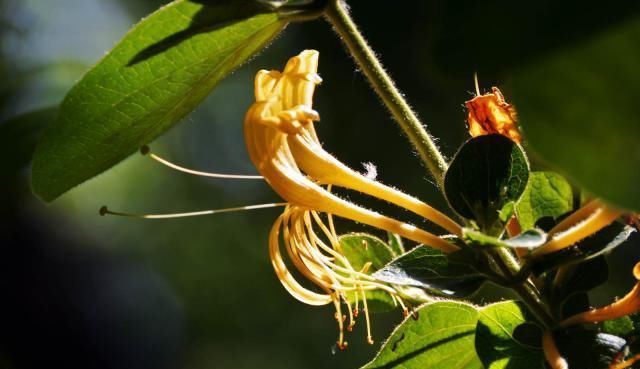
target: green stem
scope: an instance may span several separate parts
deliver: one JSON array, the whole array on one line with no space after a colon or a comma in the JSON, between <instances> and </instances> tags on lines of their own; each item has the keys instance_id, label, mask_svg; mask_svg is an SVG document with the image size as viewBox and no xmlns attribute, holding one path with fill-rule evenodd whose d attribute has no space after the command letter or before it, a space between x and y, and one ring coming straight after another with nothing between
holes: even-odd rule
<instances>
[{"instance_id":1,"label":"green stem","mask_svg":"<svg viewBox=\"0 0 640 369\"><path fill-rule=\"evenodd\" d=\"M523 302L536 317L547 329L552 328L555 324L555 320L549 312L547 308L547 304L543 301L538 290L535 286L532 281L528 279L523 283L517 284L511 287L518 295ZM496 248L491 254L498 266L505 275L507 280L514 280L520 271L520 266L518 262L508 250L501 248Z\"/></svg>"},{"instance_id":2,"label":"green stem","mask_svg":"<svg viewBox=\"0 0 640 369\"><path fill-rule=\"evenodd\" d=\"M343 0L331 0L325 12L326 17L347 47L376 92L390 111L411 142L418 152L423 162L436 180L441 189L442 187L444 175L447 168L447 164L430 134L426 130L424 126L405 100L365 39L348 13L347 7Z\"/></svg>"}]
</instances>

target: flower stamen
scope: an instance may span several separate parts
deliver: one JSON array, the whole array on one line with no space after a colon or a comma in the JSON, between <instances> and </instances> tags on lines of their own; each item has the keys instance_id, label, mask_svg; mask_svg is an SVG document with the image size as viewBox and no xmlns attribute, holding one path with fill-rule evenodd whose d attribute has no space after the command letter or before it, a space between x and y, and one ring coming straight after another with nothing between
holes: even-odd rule
<instances>
[{"instance_id":1,"label":"flower stamen","mask_svg":"<svg viewBox=\"0 0 640 369\"><path fill-rule=\"evenodd\" d=\"M187 217L209 215L232 212L237 212L251 210L262 209L287 206L287 203L268 203L264 204L261 204L226 208L214 209L189 212L176 213L158 214L136 214L109 210L107 206L102 206L99 211L100 215L110 215L148 219L163 219Z\"/></svg>"},{"instance_id":2,"label":"flower stamen","mask_svg":"<svg viewBox=\"0 0 640 369\"><path fill-rule=\"evenodd\" d=\"M264 178L258 175L242 175L230 174L218 173L199 171L183 167L167 160L151 152L150 147L145 145L140 149L141 155L148 156L152 159L168 167L181 172L198 176L226 179L256 179L263 180Z\"/></svg>"}]
</instances>

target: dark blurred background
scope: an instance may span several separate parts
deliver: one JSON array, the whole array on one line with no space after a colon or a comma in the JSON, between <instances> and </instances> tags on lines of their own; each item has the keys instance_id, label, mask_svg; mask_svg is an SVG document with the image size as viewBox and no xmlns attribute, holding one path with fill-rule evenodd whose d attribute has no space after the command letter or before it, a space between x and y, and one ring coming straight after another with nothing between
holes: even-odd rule
<instances>
[{"instance_id":1,"label":"dark blurred background","mask_svg":"<svg viewBox=\"0 0 640 369\"><path fill-rule=\"evenodd\" d=\"M278 201L277 196L262 182L200 179L173 171L136 154L114 168L79 187L47 207L30 194L28 167L17 174L0 178L0 368L189 368L355 368L372 358L383 339L401 319L400 311L373 316L375 346L367 346L362 323L348 336L349 350L336 353L332 350L337 333L331 307L309 307L289 297L273 273L267 253L267 234L279 210L264 210L196 218L155 221L98 216L98 209L106 204L113 209L140 213L188 211ZM541 1L525 5L510 2L416 1L373 2L350 1L355 18L409 100L449 157L466 138L464 102L472 96L474 71L478 72L482 89L508 84L508 72L638 12L634 2L614 1L605 8L591 9L576 2ZM226 79L186 121L151 144L154 151L188 167L221 172L254 173L242 140L242 118L252 99L252 78L258 69L281 69L288 58L309 47L320 51L320 73L324 81L317 91L316 106L323 119L317 126L326 148L355 169L370 161L378 167L379 179L444 209L446 204L409 145L325 21L321 20L291 26L266 50ZM75 81L123 36L135 22L165 2L157 0L0 0L0 121L26 111L58 104ZM352 194L352 199L415 223L421 221L385 204L371 202ZM624 285L606 287L606 294L624 293ZM627 267L612 274L626 279ZM361 228L339 224L343 232Z\"/></svg>"}]
</instances>

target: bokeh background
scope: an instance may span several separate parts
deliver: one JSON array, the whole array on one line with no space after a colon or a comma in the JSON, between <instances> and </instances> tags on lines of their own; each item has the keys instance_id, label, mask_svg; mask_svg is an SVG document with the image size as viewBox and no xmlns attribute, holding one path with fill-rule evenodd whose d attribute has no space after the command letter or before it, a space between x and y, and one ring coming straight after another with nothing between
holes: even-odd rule
<instances>
[{"instance_id":1,"label":"bokeh background","mask_svg":"<svg viewBox=\"0 0 640 369\"><path fill-rule=\"evenodd\" d=\"M136 154L119 165L63 196L51 205L45 205L30 194L28 167L15 174L3 172L0 188L0 368L186 368L355 368L372 358L383 339L402 318L399 311L373 316L375 346L367 346L363 323L348 337L349 351L335 353L336 328L331 307L308 307L289 297L273 273L267 253L267 234L279 211L275 209L193 218L156 221L98 216L98 209L105 204L114 209L138 213L187 211L279 201L277 197L263 182L203 179L176 172ZM509 72L625 17L625 2L594 10L569 2L542 1L523 6L508 2L418 1L375 2L351 0L354 17L409 100L450 158L466 137L463 102L472 96L474 71L478 72L483 90L495 85L507 87ZM317 91L316 107L323 119L317 126L326 148L355 169L370 161L377 166L380 180L414 194L443 210L447 207L425 169L326 22L322 20L292 25L268 48L221 83L208 99L180 125L151 144L154 151L176 162L203 170L249 174L255 173L243 146L242 129L243 114L252 101L252 78L258 69L280 69L289 57L308 47L321 51L320 72L324 82ZM165 2L157 0L0 0L0 121L29 110L56 105L81 75L118 41L135 22ZM623 293L630 278L626 274L636 252L626 245L611 278L614 282L600 290L605 297ZM422 221L394 208L351 193L350 199L422 225ZM474 297L479 303L496 297L496 290ZM341 222L341 231L361 230L359 226Z\"/></svg>"}]
</instances>

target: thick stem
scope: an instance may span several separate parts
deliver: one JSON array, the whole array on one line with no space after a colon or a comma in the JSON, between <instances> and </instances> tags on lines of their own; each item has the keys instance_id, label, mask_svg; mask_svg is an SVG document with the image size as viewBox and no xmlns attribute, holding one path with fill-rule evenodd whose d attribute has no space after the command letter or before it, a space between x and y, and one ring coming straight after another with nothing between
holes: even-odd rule
<instances>
[{"instance_id":1,"label":"thick stem","mask_svg":"<svg viewBox=\"0 0 640 369\"><path fill-rule=\"evenodd\" d=\"M555 321L547 309L547 304L541 299L539 291L529 279L523 283L519 283L511 287L516 292L523 302L536 317L547 329L551 328L555 325ZM506 280L512 280L516 279L520 270L520 266L518 262L508 250L501 248L496 248L491 254L498 266L505 275Z\"/></svg>"},{"instance_id":2,"label":"thick stem","mask_svg":"<svg viewBox=\"0 0 640 369\"><path fill-rule=\"evenodd\" d=\"M326 17L347 47L376 92L390 111L395 119L418 152L423 162L436 180L441 189L447 164L434 141L416 115L405 100L367 42L362 35L348 13L347 7L343 0L331 0L325 12Z\"/></svg>"}]
</instances>

